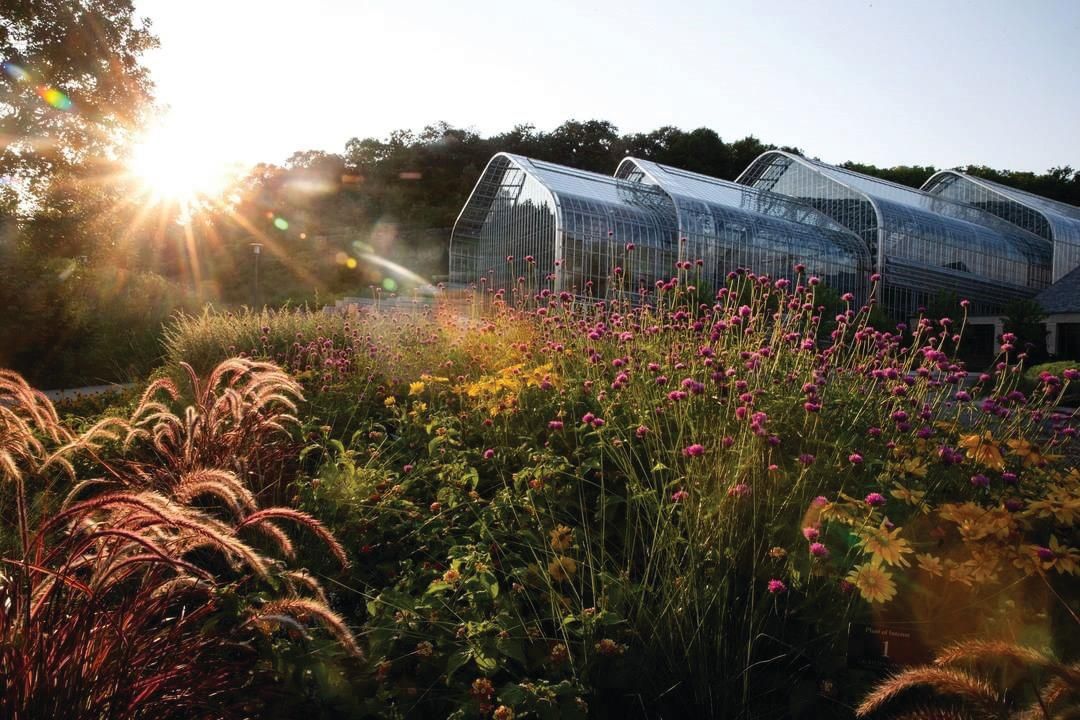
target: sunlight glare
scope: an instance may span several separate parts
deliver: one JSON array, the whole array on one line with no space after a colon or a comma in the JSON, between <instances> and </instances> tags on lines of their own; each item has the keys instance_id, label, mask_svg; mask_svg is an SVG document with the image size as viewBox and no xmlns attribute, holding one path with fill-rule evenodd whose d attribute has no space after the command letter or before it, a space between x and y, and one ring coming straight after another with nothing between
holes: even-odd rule
<instances>
[{"instance_id":1,"label":"sunlight glare","mask_svg":"<svg viewBox=\"0 0 1080 720\"><path fill-rule=\"evenodd\" d=\"M128 171L143 187L150 201L156 203L174 203L184 206L192 206L204 201L217 200L240 174L241 168L227 159L228 149L205 135L177 125L162 124L154 127L135 142L127 161Z\"/></svg>"}]
</instances>

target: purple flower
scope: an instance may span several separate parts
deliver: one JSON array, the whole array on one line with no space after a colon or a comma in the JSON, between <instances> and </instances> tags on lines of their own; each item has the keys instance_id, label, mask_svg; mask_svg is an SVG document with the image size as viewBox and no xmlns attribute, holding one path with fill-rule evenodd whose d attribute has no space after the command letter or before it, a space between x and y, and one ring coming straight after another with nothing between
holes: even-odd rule
<instances>
[{"instance_id":1,"label":"purple flower","mask_svg":"<svg viewBox=\"0 0 1080 720\"><path fill-rule=\"evenodd\" d=\"M1047 562L1054 560L1057 557L1054 551L1047 547L1039 547L1037 550L1037 554L1040 560Z\"/></svg>"},{"instance_id":2,"label":"purple flower","mask_svg":"<svg viewBox=\"0 0 1080 720\"><path fill-rule=\"evenodd\" d=\"M803 453L798 456L798 462L804 466L808 466L812 464L815 460L815 456L811 454L807 453Z\"/></svg>"},{"instance_id":3,"label":"purple flower","mask_svg":"<svg viewBox=\"0 0 1080 720\"><path fill-rule=\"evenodd\" d=\"M683 449L683 455L690 457L701 457L705 452L705 447L699 443L694 443Z\"/></svg>"},{"instance_id":4,"label":"purple flower","mask_svg":"<svg viewBox=\"0 0 1080 720\"><path fill-rule=\"evenodd\" d=\"M674 503L679 503L689 498L689 493L685 489L681 489L672 494L671 498Z\"/></svg>"},{"instance_id":5,"label":"purple flower","mask_svg":"<svg viewBox=\"0 0 1080 720\"><path fill-rule=\"evenodd\" d=\"M980 487L984 488L989 487L990 483L989 478L982 473L971 476L970 481L972 485L976 487Z\"/></svg>"},{"instance_id":6,"label":"purple flower","mask_svg":"<svg viewBox=\"0 0 1080 720\"><path fill-rule=\"evenodd\" d=\"M861 465L863 462L863 457L858 453L853 453L848 456L849 462L856 465Z\"/></svg>"},{"instance_id":7,"label":"purple flower","mask_svg":"<svg viewBox=\"0 0 1080 720\"><path fill-rule=\"evenodd\" d=\"M1016 473L1006 471L1002 473L1002 478L1003 482L1007 485L1016 485L1019 481L1018 477Z\"/></svg>"},{"instance_id":8,"label":"purple flower","mask_svg":"<svg viewBox=\"0 0 1080 720\"><path fill-rule=\"evenodd\" d=\"M548 424L548 428L553 431L562 430L564 426L563 421L559 420L551 420Z\"/></svg>"},{"instance_id":9,"label":"purple flower","mask_svg":"<svg viewBox=\"0 0 1080 720\"><path fill-rule=\"evenodd\" d=\"M828 548L823 544L819 542L813 542L809 548L811 555L817 558L826 558L829 554Z\"/></svg>"},{"instance_id":10,"label":"purple flower","mask_svg":"<svg viewBox=\"0 0 1080 720\"><path fill-rule=\"evenodd\" d=\"M594 421L596 416L590 412L586 412L582 417L581 421L585 424L590 424Z\"/></svg>"},{"instance_id":11,"label":"purple flower","mask_svg":"<svg viewBox=\"0 0 1080 720\"><path fill-rule=\"evenodd\" d=\"M882 494L875 492L871 492L865 498L866 504L872 507L880 507L886 505L886 499Z\"/></svg>"},{"instance_id":12,"label":"purple flower","mask_svg":"<svg viewBox=\"0 0 1080 720\"><path fill-rule=\"evenodd\" d=\"M640 439L645 437L649 433L649 429L643 425L639 425L635 432L636 436Z\"/></svg>"},{"instance_id":13,"label":"purple flower","mask_svg":"<svg viewBox=\"0 0 1080 720\"><path fill-rule=\"evenodd\" d=\"M768 583L768 591L773 594L781 594L786 592L788 588L782 580L778 579L771 579Z\"/></svg>"},{"instance_id":14,"label":"purple flower","mask_svg":"<svg viewBox=\"0 0 1080 720\"><path fill-rule=\"evenodd\" d=\"M489 448L484 451L483 455L484 459L492 459L495 454L494 450Z\"/></svg>"},{"instance_id":15,"label":"purple flower","mask_svg":"<svg viewBox=\"0 0 1080 720\"><path fill-rule=\"evenodd\" d=\"M744 483L739 483L729 488L727 495L730 497L744 497L750 494L751 490L750 486Z\"/></svg>"},{"instance_id":16,"label":"purple flower","mask_svg":"<svg viewBox=\"0 0 1080 720\"><path fill-rule=\"evenodd\" d=\"M803 536L809 541L816 541L820 536L820 532L818 528L810 526L802 528L802 532Z\"/></svg>"}]
</instances>

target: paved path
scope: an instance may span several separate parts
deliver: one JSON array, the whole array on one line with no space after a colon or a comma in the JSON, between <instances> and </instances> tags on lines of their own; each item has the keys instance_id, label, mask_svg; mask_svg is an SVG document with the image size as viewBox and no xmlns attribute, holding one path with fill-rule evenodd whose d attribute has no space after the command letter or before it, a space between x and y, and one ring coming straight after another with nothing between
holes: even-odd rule
<instances>
[{"instance_id":1,"label":"paved path","mask_svg":"<svg viewBox=\"0 0 1080 720\"><path fill-rule=\"evenodd\" d=\"M114 392L119 392L136 386L132 383L115 384L88 386L70 389L62 389L46 390L42 392L54 403L66 400L70 400L80 397L94 396Z\"/></svg>"}]
</instances>

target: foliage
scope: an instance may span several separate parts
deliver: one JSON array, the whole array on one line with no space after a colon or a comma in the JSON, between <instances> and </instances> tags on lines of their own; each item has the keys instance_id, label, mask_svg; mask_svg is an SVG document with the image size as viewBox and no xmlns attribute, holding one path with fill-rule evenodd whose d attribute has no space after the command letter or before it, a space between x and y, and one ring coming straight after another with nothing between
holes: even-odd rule
<instances>
[{"instance_id":1,"label":"foliage","mask_svg":"<svg viewBox=\"0 0 1080 720\"><path fill-rule=\"evenodd\" d=\"M126 131L137 125L141 114L147 110L151 86L147 71L139 63L141 55L158 44L146 20L137 20L131 0L95 0L77 3L56 3L45 0L4 0L0 5L0 55L3 59L5 91L0 106L0 136L16 139L0 150L0 175L24 178L34 185L60 169L78 164L89 156L105 154Z\"/></svg>"},{"instance_id":2,"label":"foliage","mask_svg":"<svg viewBox=\"0 0 1080 720\"><path fill-rule=\"evenodd\" d=\"M210 410L216 433L206 427L207 416L192 406L177 414L155 396L173 390L164 380L149 387L130 421L108 416L78 436L60 421L50 402L13 373L0 370L0 476L15 507L14 536L0 568L0 683L0 714L7 718L68 717L83 718L214 717L243 708L256 709L271 695L273 673L260 665L260 654L268 658L279 627L303 637L310 621L324 626L344 649L358 656L359 649L342 620L327 607L321 586L309 575L292 570L275 556L295 558L294 542L278 525L286 521L308 530L343 564L345 551L315 518L289 508L261 508L239 474L208 464L219 459L223 441L235 452L265 451L282 427L299 387L274 368L234 359L220 367L203 383L193 378L199 408ZM65 475L72 483L59 506L52 499ZM105 473L100 477L81 475L85 457Z\"/></svg>"},{"instance_id":3,"label":"foliage","mask_svg":"<svg viewBox=\"0 0 1080 720\"><path fill-rule=\"evenodd\" d=\"M692 271L667 282L638 305L617 286L600 302L533 289L509 306L493 288L462 309L370 312L359 317L204 316L176 329L173 355L228 352L223 339L263 331L268 358L291 337L318 362L333 359L334 372L306 374L311 413L304 463L313 476L301 489L302 508L325 521L360 560L339 599L345 616L364 628L375 676L366 680L377 715L456 716L485 711L567 713L716 716L833 713L860 694L859 675L842 667L847 622L892 618L927 628L917 640L932 647L958 637L1028 635L1074 650L1077 622L1065 604L1077 570L1074 528L1078 482L1067 455L1074 428L1050 409L1078 377L1071 367L1030 395L1021 392L1011 344L991 371L975 377L954 360L962 319L921 319L907 335L872 329L869 308L851 307L843 297L826 334L814 283L803 277L798 285L735 273L711 305L694 295Z\"/></svg>"}]
</instances>

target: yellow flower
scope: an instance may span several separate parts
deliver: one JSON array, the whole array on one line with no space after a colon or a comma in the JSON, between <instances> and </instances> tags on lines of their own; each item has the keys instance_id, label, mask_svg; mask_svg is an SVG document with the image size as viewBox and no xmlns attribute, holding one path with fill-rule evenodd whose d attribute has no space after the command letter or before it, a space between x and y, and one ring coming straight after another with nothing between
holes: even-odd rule
<instances>
[{"instance_id":1,"label":"yellow flower","mask_svg":"<svg viewBox=\"0 0 1080 720\"><path fill-rule=\"evenodd\" d=\"M557 552L564 552L572 546L573 540L573 530L565 525L560 525L549 532L550 538L550 545L553 550Z\"/></svg>"},{"instance_id":2,"label":"yellow flower","mask_svg":"<svg viewBox=\"0 0 1080 720\"><path fill-rule=\"evenodd\" d=\"M859 591L862 597L869 602L887 602L895 596L897 591L891 575L887 571L871 562L856 566L849 574L847 578Z\"/></svg>"},{"instance_id":3,"label":"yellow flower","mask_svg":"<svg viewBox=\"0 0 1080 720\"><path fill-rule=\"evenodd\" d=\"M921 508L925 513L929 510L923 501L926 493L920 490L913 490L906 487L898 482L894 482L894 488L890 493L893 497L901 500L909 504Z\"/></svg>"},{"instance_id":4,"label":"yellow flower","mask_svg":"<svg viewBox=\"0 0 1080 720\"><path fill-rule=\"evenodd\" d=\"M917 477L924 478L927 476L928 468L926 463L921 457L912 457L901 463L901 469L905 474Z\"/></svg>"},{"instance_id":5,"label":"yellow flower","mask_svg":"<svg viewBox=\"0 0 1080 720\"><path fill-rule=\"evenodd\" d=\"M386 397L383 403L386 408L393 407L396 403L396 398L392 395Z\"/></svg>"},{"instance_id":6,"label":"yellow flower","mask_svg":"<svg viewBox=\"0 0 1080 720\"><path fill-rule=\"evenodd\" d=\"M409 383L409 396L414 396L423 393L425 387L425 383L421 381L417 381Z\"/></svg>"},{"instance_id":7,"label":"yellow flower","mask_svg":"<svg viewBox=\"0 0 1080 720\"><path fill-rule=\"evenodd\" d=\"M1043 458L1037 446L1024 439L1011 439L1006 442L1012 453L1021 459L1025 467L1036 466L1041 462Z\"/></svg>"},{"instance_id":8,"label":"yellow flower","mask_svg":"<svg viewBox=\"0 0 1080 720\"><path fill-rule=\"evenodd\" d=\"M1005 463L999 447L993 440L991 433L987 431L980 435L974 434L961 437L959 444L966 449L966 456L980 464L1000 471L1004 469Z\"/></svg>"},{"instance_id":9,"label":"yellow flower","mask_svg":"<svg viewBox=\"0 0 1080 720\"><path fill-rule=\"evenodd\" d=\"M939 512L941 517L956 524L960 535L966 540L980 540L992 537L1004 539L1011 533L1015 521L1012 515L1003 508L984 508L971 502L960 504L946 504L942 505Z\"/></svg>"},{"instance_id":10,"label":"yellow flower","mask_svg":"<svg viewBox=\"0 0 1080 720\"><path fill-rule=\"evenodd\" d=\"M938 558L930 554L916 554L916 558L919 568L933 576L937 577L941 577L944 572L942 561Z\"/></svg>"},{"instance_id":11,"label":"yellow flower","mask_svg":"<svg viewBox=\"0 0 1080 720\"><path fill-rule=\"evenodd\" d=\"M890 532L883 524L880 528L868 530L862 539L863 551L872 555L872 563L877 564L884 562L890 565L906 567L911 564L902 556L912 552L907 540L898 537L901 530L900 526Z\"/></svg>"},{"instance_id":12,"label":"yellow flower","mask_svg":"<svg viewBox=\"0 0 1080 720\"><path fill-rule=\"evenodd\" d=\"M548 566L548 572L552 579L558 582L566 581L576 574L577 570L577 566L576 561L571 558L560 555L550 562Z\"/></svg>"},{"instance_id":13,"label":"yellow flower","mask_svg":"<svg viewBox=\"0 0 1080 720\"><path fill-rule=\"evenodd\" d=\"M1028 511L1038 517L1048 517L1052 516L1062 525L1074 525L1080 514L1080 488L1074 487L1066 487L1050 490L1043 499L1029 502Z\"/></svg>"},{"instance_id":14,"label":"yellow flower","mask_svg":"<svg viewBox=\"0 0 1080 720\"><path fill-rule=\"evenodd\" d=\"M449 379L445 377L437 376L433 376L425 373L420 376L421 381L436 383L448 383Z\"/></svg>"}]
</instances>

